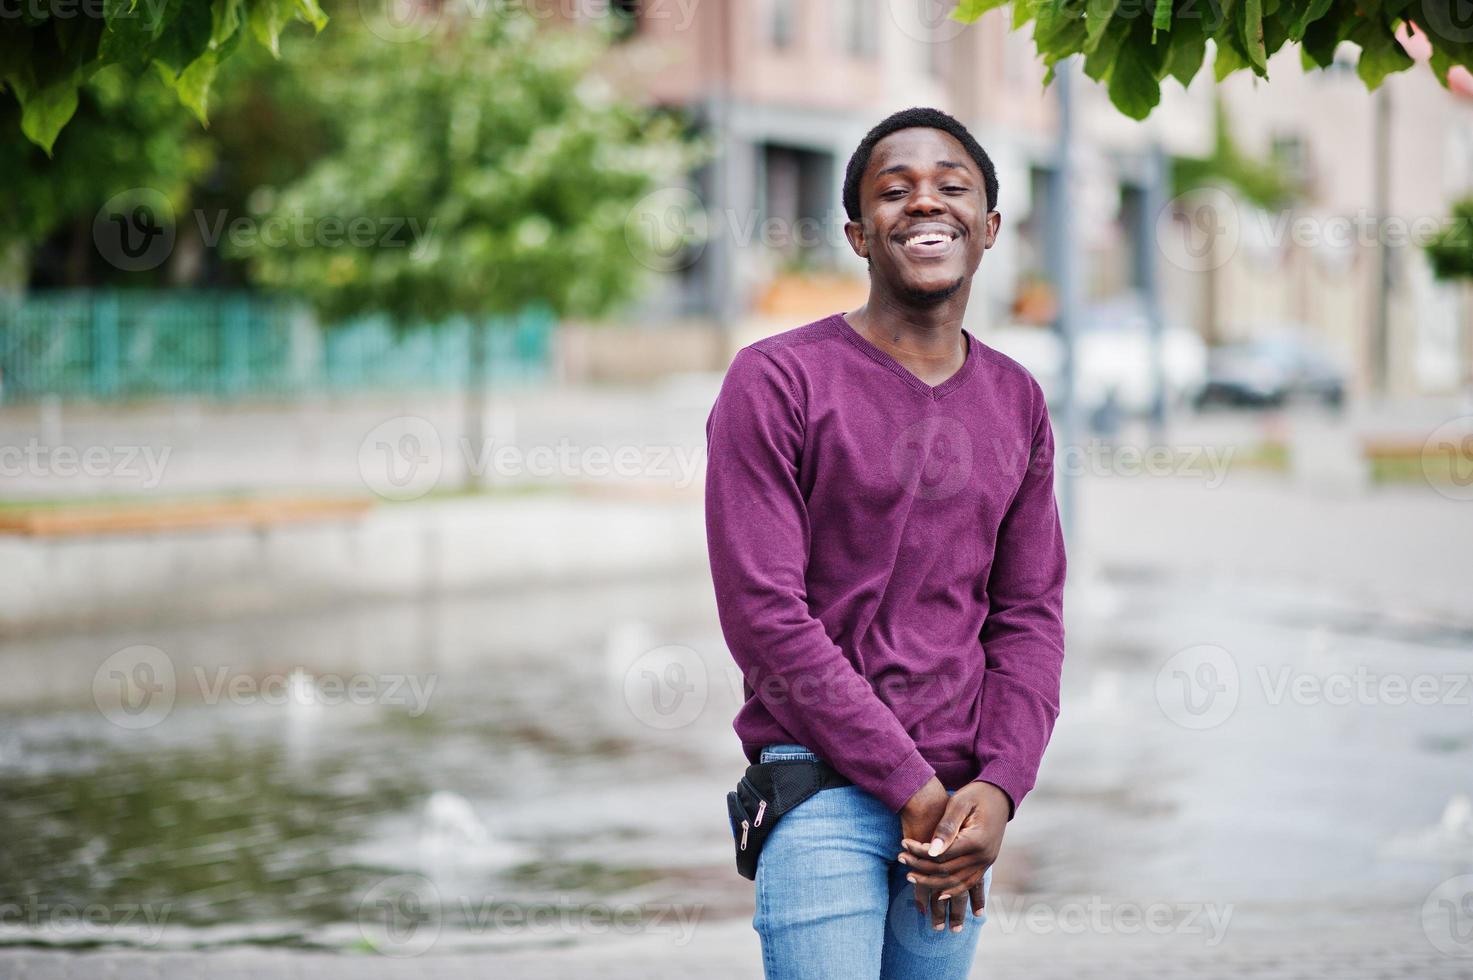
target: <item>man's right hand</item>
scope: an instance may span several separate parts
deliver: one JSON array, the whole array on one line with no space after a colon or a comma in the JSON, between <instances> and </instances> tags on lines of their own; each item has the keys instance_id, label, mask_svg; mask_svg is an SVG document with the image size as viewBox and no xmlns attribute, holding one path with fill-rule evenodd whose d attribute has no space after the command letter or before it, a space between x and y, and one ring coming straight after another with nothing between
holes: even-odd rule
<instances>
[{"instance_id":1,"label":"man's right hand","mask_svg":"<svg viewBox=\"0 0 1473 980\"><path fill-rule=\"evenodd\" d=\"M900 812L902 839L930 842L949 802L949 795L937 777L933 777L905 803ZM916 908L929 919L933 912L934 894L921 886L915 886L914 891Z\"/></svg>"}]
</instances>

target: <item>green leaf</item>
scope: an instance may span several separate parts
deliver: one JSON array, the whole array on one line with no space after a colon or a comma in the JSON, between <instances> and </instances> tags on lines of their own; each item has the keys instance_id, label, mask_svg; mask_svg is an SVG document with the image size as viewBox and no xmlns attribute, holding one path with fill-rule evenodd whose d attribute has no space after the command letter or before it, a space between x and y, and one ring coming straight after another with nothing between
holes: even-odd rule
<instances>
[{"instance_id":1,"label":"green leaf","mask_svg":"<svg viewBox=\"0 0 1473 980\"><path fill-rule=\"evenodd\" d=\"M1009 0L961 0L951 14L952 19L962 22L969 23L973 22L988 11L1005 5ZM1027 0L1019 0L1021 5Z\"/></svg>"},{"instance_id":2,"label":"green leaf","mask_svg":"<svg viewBox=\"0 0 1473 980\"><path fill-rule=\"evenodd\" d=\"M1099 42L1085 57L1083 69L1087 76L1097 81L1105 80L1118 55L1121 46L1130 30L1130 21L1125 18L1115 18L1111 22Z\"/></svg>"},{"instance_id":3,"label":"green leaf","mask_svg":"<svg viewBox=\"0 0 1473 980\"><path fill-rule=\"evenodd\" d=\"M1361 53L1357 65L1357 73L1369 89L1375 90L1388 74L1408 69L1415 63L1401 46L1390 26L1372 17L1365 17L1348 38L1361 46Z\"/></svg>"},{"instance_id":4,"label":"green leaf","mask_svg":"<svg viewBox=\"0 0 1473 980\"><path fill-rule=\"evenodd\" d=\"M328 17L320 6L318 0L298 0L297 7L297 15L315 28L313 29L319 32L327 25Z\"/></svg>"},{"instance_id":5,"label":"green leaf","mask_svg":"<svg viewBox=\"0 0 1473 980\"><path fill-rule=\"evenodd\" d=\"M243 12L243 0L214 0L212 7L212 27L210 41L211 47L218 48L226 42L236 36L241 25Z\"/></svg>"},{"instance_id":6,"label":"green leaf","mask_svg":"<svg viewBox=\"0 0 1473 980\"><path fill-rule=\"evenodd\" d=\"M106 63L122 63L136 70L146 67L161 11L151 4L145 5L133 0L104 0L103 15L105 29L99 43L98 59Z\"/></svg>"},{"instance_id":7,"label":"green leaf","mask_svg":"<svg viewBox=\"0 0 1473 980\"><path fill-rule=\"evenodd\" d=\"M1202 32L1201 21L1180 21L1176 30L1171 32L1170 45L1165 63L1165 71L1186 87L1200 70L1205 55L1207 39Z\"/></svg>"},{"instance_id":8,"label":"green leaf","mask_svg":"<svg viewBox=\"0 0 1473 980\"><path fill-rule=\"evenodd\" d=\"M72 117L78 106L78 79L72 78L55 82L37 91L28 94L23 103L21 126L24 135L50 155L55 141L61 130Z\"/></svg>"},{"instance_id":9,"label":"green leaf","mask_svg":"<svg viewBox=\"0 0 1473 980\"><path fill-rule=\"evenodd\" d=\"M1093 51L1100 42L1116 13L1120 0L1088 0L1086 8L1086 43L1084 49L1087 52Z\"/></svg>"},{"instance_id":10,"label":"green leaf","mask_svg":"<svg viewBox=\"0 0 1473 980\"><path fill-rule=\"evenodd\" d=\"M1238 50L1234 45L1219 40L1215 42L1214 71L1216 81L1221 82L1229 75L1234 72L1249 67L1248 61Z\"/></svg>"},{"instance_id":11,"label":"green leaf","mask_svg":"<svg viewBox=\"0 0 1473 980\"><path fill-rule=\"evenodd\" d=\"M1034 19L1035 11L1038 4L1047 0L1019 0L1012 4L1012 11L1011 30L1019 31Z\"/></svg>"},{"instance_id":12,"label":"green leaf","mask_svg":"<svg viewBox=\"0 0 1473 980\"><path fill-rule=\"evenodd\" d=\"M1039 50L1056 60L1082 50L1087 37L1086 18L1079 16L1079 10L1069 8L1061 3L1056 5L1044 2L1037 8L1038 12L1035 22L1034 38Z\"/></svg>"},{"instance_id":13,"label":"green leaf","mask_svg":"<svg viewBox=\"0 0 1473 980\"><path fill-rule=\"evenodd\" d=\"M1309 25L1323 17L1329 10L1332 5L1333 0L1310 0L1298 17L1291 22L1288 31L1289 38L1298 41L1302 39Z\"/></svg>"},{"instance_id":14,"label":"green leaf","mask_svg":"<svg viewBox=\"0 0 1473 980\"><path fill-rule=\"evenodd\" d=\"M1244 50L1247 55L1249 63L1260 77L1266 75L1266 58L1263 23L1262 0L1240 0L1238 7L1238 24Z\"/></svg>"},{"instance_id":15,"label":"green leaf","mask_svg":"<svg viewBox=\"0 0 1473 980\"><path fill-rule=\"evenodd\" d=\"M190 65L210 47L213 26L212 13L209 6L196 0L187 0L177 12L177 16L167 21L152 48L152 59L169 67L176 75Z\"/></svg>"},{"instance_id":16,"label":"green leaf","mask_svg":"<svg viewBox=\"0 0 1473 980\"><path fill-rule=\"evenodd\" d=\"M209 91L219 66L216 51L206 51L175 78L170 81L180 100L196 117L202 125L208 125L208 101Z\"/></svg>"},{"instance_id":17,"label":"green leaf","mask_svg":"<svg viewBox=\"0 0 1473 980\"><path fill-rule=\"evenodd\" d=\"M1170 31L1172 26L1173 12L1173 0L1156 0L1153 18L1153 31Z\"/></svg>"},{"instance_id":18,"label":"green leaf","mask_svg":"<svg viewBox=\"0 0 1473 980\"><path fill-rule=\"evenodd\" d=\"M248 16L248 21L255 38L276 57L280 57L279 38L281 31L295 14L297 0L253 0Z\"/></svg>"},{"instance_id":19,"label":"green leaf","mask_svg":"<svg viewBox=\"0 0 1473 980\"><path fill-rule=\"evenodd\" d=\"M1266 53L1269 59L1281 48L1288 39L1289 25L1278 10L1270 11L1266 4L1263 22L1263 36ZM1268 0L1268 3L1275 3L1277 0Z\"/></svg>"},{"instance_id":20,"label":"green leaf","mask_svg":"<svg viewBox=\"0 0 1473 980\"><path fill-rule=\"evenodd\" d=\"M1152 45L1150 38L1153 27L1142 19L1135 22L1129 35L1121 45L1109 77L1108 90L1112 103L1129 117L1139 120L1146 118L1160 100L1159 74L1165 59L1165 45Z\"/></svg>"}]
</instances>

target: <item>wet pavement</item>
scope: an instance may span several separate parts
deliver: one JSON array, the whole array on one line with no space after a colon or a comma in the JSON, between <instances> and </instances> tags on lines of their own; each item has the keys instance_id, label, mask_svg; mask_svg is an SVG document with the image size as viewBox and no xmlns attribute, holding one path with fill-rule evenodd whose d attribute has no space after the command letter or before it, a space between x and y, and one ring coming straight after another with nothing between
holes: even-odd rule
<instances>
[{"instance_id":1,"label":"wet pavement","mask_svg":"<svg viewBox=\"0 0 1473 980\"><path fill-rule=\"evenodd\" d=\"M367 605L335 611L0 642L5 719L0 748L0 976L588 976L756 975L750 884L732 872L722 796L743 763L728 725L741 691L716 631L708 580L697 576ZM1443 601L1446 535L1404 542L1427 551L1441 593L1400 575L1377 597L1370 557L1345 547L1359 566L1296 578L1292 569L1191 571L1192 547L1156 500L1132 504L1124 496L1099 503L1147 508L1171 543L1096 549L1071 566L1064 708L1042 775L1006 839L977 976L1446 977L1473 975L1473 620ZM1273 540L1282 507L1238 533Z\"/></svg>"}]
</instances>

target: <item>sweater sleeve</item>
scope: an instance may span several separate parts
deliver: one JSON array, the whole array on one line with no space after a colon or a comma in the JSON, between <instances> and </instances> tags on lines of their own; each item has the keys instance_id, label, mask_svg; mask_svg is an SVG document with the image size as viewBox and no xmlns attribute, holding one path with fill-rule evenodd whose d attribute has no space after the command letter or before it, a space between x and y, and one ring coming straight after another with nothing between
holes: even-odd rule
<instances>
[{"instance_id":1,"label":"sweater sleeve","mask_svg":"<svg viewBox=\"0 0 1473 980\"><path fill-rule=\"evenodd\" d=\"M719 617L725 640L751 691L790 735L896 812L935 774L899 720L831 639L808 607L805 575L810 545L810 524L798 477L805 422L802 404L786 373L766 354L750 346L739 352L729 370L707 424L708 456L705 499L708 546Z\"/></svg>"},{"instance_id":2,"label":"sweater sleeve","mask_svg":"<svg viewBox=\"0 0 1473 980\"><path fill-rule=\"evenodd\" d=\"M1059 711L1060 678L1065 647L1062 611L1066 566L1064 539L1054 491L1054 439L1046 406L1035 384L1035 396L1041 410L1033 432L1028 468L1000 527L987 587L989 610L980 634L987 667L975 751L981 767L977 779L995 784L1009 796L1013 814L1033 785Z\"/></svg>"}]
</instances>

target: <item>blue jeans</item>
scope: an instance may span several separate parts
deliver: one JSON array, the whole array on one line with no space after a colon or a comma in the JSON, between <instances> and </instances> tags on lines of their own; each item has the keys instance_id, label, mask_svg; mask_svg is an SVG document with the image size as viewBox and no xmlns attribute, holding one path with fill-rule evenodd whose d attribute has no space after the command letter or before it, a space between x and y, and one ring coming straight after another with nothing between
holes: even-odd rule
<instances>
[{"instance_id":1,"label":"blue jeans","mask_svg":"<svg viewBox=\"0 0 1473 980\"><path fill-rule=\"evenodd\" d=\"M761 940L766 980L851 980L967 977L986 915L973 916L966 894L956 899L968 904L962 932L937 931L914 904L914 887L905 879L906 867L895 860L900 852L900 818L870 793L852 785L823 790L783 815L764 844L757 870L755 928ZM759 761L817 758L802 745L765 746ZM984 877L984 895L990 894L991 868Z\"/></svg>"}]
</instances>

